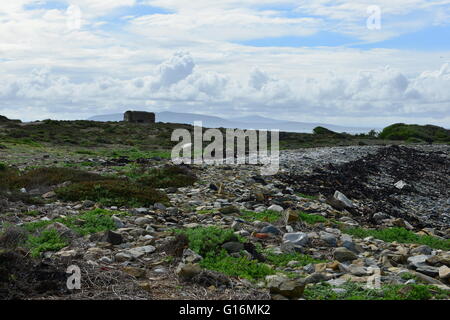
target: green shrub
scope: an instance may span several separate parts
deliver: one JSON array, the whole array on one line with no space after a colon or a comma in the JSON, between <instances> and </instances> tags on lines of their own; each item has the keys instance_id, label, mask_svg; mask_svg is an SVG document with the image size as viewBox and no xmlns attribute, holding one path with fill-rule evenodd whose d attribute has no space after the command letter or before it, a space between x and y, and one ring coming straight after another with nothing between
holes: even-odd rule
<instances>
[{"instance_id":1,"label":"green shrub","mask_svg":"<svg viewBox=\"0 0 450 320\"><path fill-rule=\"evenodd\" d=\"M162 168L156 168L152 169L143 176L136 181L146 186L157 188L180 187L184 187L192 185L197 181L197 177L185 168L177 166L166 166Z\"/></svg>"},{"instance_id":2,"label":"green shrub","mask_svg":"<svg viewBox=\"0 0 450 320\"><path fill-rule=\"evenodd\" d=\"M116 228L115 224L112 218L113 215L123 215L127 213L112 211L102 209L94 209L75 216L69 216L62 218L58 218L51 220L45 220L27 223L23 225L23 228L29 232L34 233L42 230L49 225L58 222L63 224L81 235L85 235L108 230L115 230Z\"/></svg>"},{"instance_id":3,"label":"green shrub","mask_svg":"<svg viewBox=\"0 0 450 320\"><path fill-rule=\"evenodd\" d=\"M231 276L244 278L249 280L262 279L269 275L273 274L276 272L266 264L260 263L255 260L251 260L246 257L235 258L227 254L225 250L223 250L218 253L209 252L199 264L204 268L216 271Z\"/></svg>"},{"instance_id":4,"label":"green shrub","mask_svg":"<svg viewBox=\"0 0 450 320\"><path fill-rule=\"evenodd\" d=\"M125 180L103 180L101 181L94 181L75 183L63 188L56 189L55 191L58 197L59 198L66 201L72 201L89 200L99 202L105 205L127 206L149 206L158 202L168 205L169 201L168 197L164 194L150 187L144 186Z\"/></svg>"},{"instance_id":5,"label":"green shrub","mask_svg":"<svg viewBox=\"0 0 450 320\"><path fill-rule=\"evenodd\" d=\"M94 181L104 179L102 176L84 171L67 168L44 167L42 168L33 168L22 173L16 169L3 170L0 174L1 184L8 189L16 189L24 187L28 189L37 187L57 185L69 181L73 182L90 181Z\"/></svg>"},{"instance_id":6,"label":"green shrub","mask_svg":"<svg viewBox=\"0 0 450 320\"><path fill-rule=\"evenodd\" d=\"M220 245L226 242L238 239L234 233L232 229L221 229L217 227L212 226L210 227L201 227L184 230L178 230L175 232L184 234L188 237L189 243L189 247L194 251L201 255L204 255L210 252L217 252Z\"/></svg>"},{"instance_id":7,"label":"green shrub","mask_svg":"<svg viewBox=\"0 0 450 320\"><path fill-rule=\"evenodd\" d=\"M67 246L68 242L62 238L56 230L46 230L41 232L39 236L30 236L28 239L28 246L31 251L31 255L34 257L38 257L42 252L49 251L57 251Z\"/></svg>"},{"instance_id":8,"label":"green shrub","mask_svg":"<svg viewBox=\"0 0 450 320\"><path fill-rule=\"evenodd\" d=\"M432 248L446 250L450 250L450 239L439 239L439 238L427 235L418 235L411 231L407 230L404 228L395 227L393 228L379 229L379 230L359 228L348 228L343 231L349 234L360 238L364 238L370 236L387 242L412 243L427 245Z\"/></svg>"},{"instance_id":9,"label":"green shrub","mask_svg":"<svg viewBox=\"0 0 450 320\"><path fill-rule=\"evenodd\" d=\"M422 140L428 142L450 142L450 130L438 126L430 125L422 125L410 124L398 123L389 126L383 129L383 130L378 136L383 139L398 140L404 140L413 139Z\"/></svg>"}]
</instances>

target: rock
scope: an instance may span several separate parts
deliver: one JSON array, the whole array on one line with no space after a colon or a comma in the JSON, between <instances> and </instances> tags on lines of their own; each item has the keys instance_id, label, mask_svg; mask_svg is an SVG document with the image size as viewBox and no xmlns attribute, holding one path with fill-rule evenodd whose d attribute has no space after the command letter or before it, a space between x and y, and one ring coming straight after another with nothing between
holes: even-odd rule
<instances>
[{"instance_id":1,"label":"rock","mask_svg":"<svg viewBox=\"0 0 450 320\"><path fill-rule=\"evenodd\" d=\"M304 280L300 279L290 279L284 276L277 275L266 276L267 286L269 289L271 294L276 294L292 299L298 299L302 297L305 288L305 284Z\"/></svg>"},{"instance_id":2,"label":"rock","mask_svg":"<svg viewBox=\"0 0 450 320\"><path fill-rule=\"evenodd\" d=\"M61 236L66 238L73 239L77 238L78 236L75 232L63 224L58 222L54 222L46 227L45 230L55 230Z\"/></svg>"},{"instance_id":3,"label":"rock","mask_svg":"<svg viewBox=\"0 0 450 320\"><path fill-rule=\"evenodd\" d=\"M260 233L270 233L276 235L281 235L281 231L277 228L271 225L265 227L260 230Z\"/></svg>"},{"instance_id":4,"label":"rock","mask_svg":"<svg viewBox=\"0 0 450 320\"><path fill-rule=\"evenodd\" d=\"M349 273L356 276L364 276L368 275L368 270L364 267L352 264L348 267L348 269Z\"/></svg>"},{"instance_id":5,"label":"rock","mask_svg":"<svg viewBox=\"0 0 450 320\"><path fill-rule=\"evenodd\" d=\"M120 229L125 227L125 225L120 218L114 215L111 217L114 222L115 225L117 229Z\"/></svg>"},{"instance_id":6,"label":"rock","mask_svg":"<svg viewBox=\"0 0 450 320\"><path fill-rule=\"evenodd\" d=\"M135 259L137 259L147 254L152 253L157 249L153 246L149 246L151 245L147 246L138 247L127 250L127 253L133 257Z\"/></svg>"},{"instance_id":7,"label":"rock","mask_svg":"<svg viewBox=\"0 0 450 320\"><path fill-rule=\"evenodd\" d=\"M429 246L425 245L422 245L418 247L411 250L411 253L414 255L430 255L432 254L432 250Z\"/></svg>"},{"instance_id":8,"label":"rock","mask_svg":"<svg viewBox=\"0 0 450 320\"><path fill-rule=\"evenodd\" d=\"M394 184L394 185L396 188L400 190L404 188L407 184L402 180L399 181Z\"/></svg>"},{"instance_id":9,"label":"rock","mask_svg":"<svg viewBox=\"0 0 450 320\"><path fill-rule=\"evenodd\" d=\"M305 284L310 284L317 283L329 280L333 277L320 272L316 272L311 275L305 278L305 281L304 279Z\"/></svg>"},{"instance_id":10,"label":"rock","mask_svg":"<svg viewBox=\"0 0 450 320\"><path fill-rule=\"evenodd\" d=\"M175 271L178 277L185 281L189 281L190 280L194 277L200 274L202 270L199 264L195 264L187 263L189 264L181 263L177 266L177 267Z\"/></svg>"},{"instance_id":11,"label":"rock","mask_svg":"<svg viewBox=\"0 0 450 320\"><path fill-rule=\"evenodd\" d=\"M288 209L285 213L283 219L285 225L289 225L289 224L297 222L299 220L299 216L298 213L290 209Z\"/></svg>"},{"instance_id":12,"label":"rock","mask_svg":"<svg viewBox=\"0 0 450 320\"><path fill-rule=\"evenodd\" d=\"M83 200L82 207L83 209L87 209L91 208L95 206L95 202L90 200L85 200L84 202Z\"/></svg>"},{"instance_id":13,"label":"rock","mask_svg":"<svg viewBox=\"0 0 450 320\"><path fill-rule=\"evenodd\" d=\"M428 263L432 265L438 265L436 266L445 265L450 267L450 253L444 253L442 254L441 254L429 257L426 261Z\"/></svg>"},{"instance_id":14,"label":"rock","mask_svg":"<svg viewBox=\"0 0 450 320\"><path fill-rule=\"evenodd\" d=\"M310 264L307 265L303 267L303 270L308 273L311 274L315 272L315 265L310 263Z\"/></svg>"},{"instance_id":15,"label":"rock","mask_svg":"<svg viewBox=\"0 0 450 320\"><path fill-rule=\"evenodd\" d=\"M166 206L164 204L160 203L155 203L153 206L155 210L165 211L166 210Z\"/></svg>"},{"instance_id":16,"label":"rock","mask_svg":"<svg viewBox=\"0 0 450 320\"><path fill-rule=\"evenodd\" d=\"M152 220L146 217L140 217L136 219L135 222L138 226L142 226L141 227L146 225L152 223Z\"/></svg>"},{"instance_id":17,"label":"rock","mask_svg":"<svg viewBox=\"0 0 450 320\"><path fill-rule=\"evenodd\" d=\"M426 260L431 256L427 255L415 255L417 256L412 256L407 259L408 264L415 269L420 267L426 265Z\"/></svg>"},{"instance_id":18,"label":"rock","mask_svg":"<svg viewBox=\"0 0 450 320\"><path fill-rule=\"evenodd\" d=\"M130 267L124 267L123 270L126 273L136 278L144 278L146 275L146 270L142 268Z\"/></svg>"},{"instance_id":19,"label":"rock","mask_svg":"<svg viewBox=\"0 0 450 320\"><path fill-rule=\"evenodd\" d=\"M48 192L42 195L42 198L47 199L53 198L56 197L56 193L53 191L49 191L51 192Z\"/></svg>"},{"instance_id":20,"label":"rock","mask_svg":"<svg viewBox=\"0 0 450 320\"><path fill-rule=\"evenodd\" d=\"M323 240L328 246L335 247L337 246L337 240L336 236L330 233L325 232L321 231L319 234L321 240Z\"/></svg>"},{"instance_id":21,"label":"rock","mask_svg":"<svg viewBox=\"0 0 450 320\"><path fill-rule=\"evenodd\" d=\"M123 239L122 235L116 232L109 230L105 232L103 238L102 236L102 241L110 243L114 245L119 245L123 243Z\"/></svg>"},{"instance_id":22,"label":"rock","mask_svg":"<svg viewBox=\"0 0 450 320\"><path fill-rule=\"evenodd\" d=\"M240 242L227 242L222 245L222 248L226 250L229 254L234 253L239 253L244 250L244 244Z\"/></svg>"},{"instance_id":23,"label":"rock","mask_svg":"<svg viewBox=\"0 0 450 320\"><path fill-rule=\"evenodd\" d=\"M335 192L330 202L331 205L337 209L353 208L354 206L352 201L347 198L344 194L339 191L335 191Z\"/></svg>"},{"instance_id":24,"label":"rock","mask_svg":"<svg viewBox=\"0 0 450 320\"><path fill-rule=\"evenodd\" d=\"M341 262L352 261L357 259L358 258L356 254L348 249L344 247L339 247L334 250L334 256L337 261Z\"/></svg>"},{"instance_id":25,"label":"rock","mask_svg":"<svg viewBox=\"0 0 450 320\"><path fill-rule=\"evenodd\" d=\"M416 270L416 272L419 272L432 277L437 277L439 274L439 269L436 267L425 265L421 266L419 266Z\"/></svg>"},{"instance_id":26,"label":"rock","mask_svg":"<svg viewBox=\"0 0 450 320\"><path fill-rule=\"evenodd\" d=\"M446 279L444 280L450 279L450 268L444 265L439 268L439 277L442 279Z\"/></svg>"},{"instance_id":27,"label":"rock","mask_svg":"<svg viewBox=\"0 0 450 320\"><path fill-rule=\"evenodd\" d=\"M379 223L383 220L390 219L391 217L391 216L385 213L381 212L378 212L373 215L373 219L378 223Z\"/></svg>"},{"instance_id":28,"label":"rock","mask_svg":"<svg viewBox=\"0 0 450 320\"><path fill-rule=\"evenodd\" d=\"M115 255L115 260L118 262L123 262L132 260L132 256L129 254L125 252L120 252Z\"/></svg>"},{"instance_id":29,"label":"rock","mask_svg":"<svg viewBox=\"0 0 450 320\"><path fill-rule=\"evenodd\" d=\"M438 280L419 272L411 271L410 272L414 275L420 280L428 284L437 285L443 285L443 283Z\"/></svg>"},{"instance_id":30,"label":"rock","mask_svg":"<svg viewBox=\"0 0 450 320\"><path fill-rule=\"evenodd\" d=\"M283 207L282 207L278 205L274 204L272 205L267 209L271 211L282 212L284 211Z\"/></svg>"},{"instance_id":31,"label":"rock","mask_svg":"<svg viewBox=\"0 0 450 320\"><path fill-rule=\"evenodd\" d=\"M149 209L147 208L135 208L134 210L133 208L133 213L138 214L145 214L149 212Z\"/></svg>"},{"instance_id":32,"label":"rock","mask_svg":"<svg viewBox=\"0 0 450 320\"><path fill-rule=\"evenodd\" d=\"M309 239L307 234L303 232L297 232L293 233L288 233L284 234L283 238L283 242L286 243L291 243L295 245L301 246L305 246L308 243Z\"/></svg>"},{"instance_id":33,"label":"rock","mask_svg":"<svg viewBox=\"0 0 450 320\"><path fill-rule=\"evenodd\" d=\"M240 211L237 207L230 205L229 206L225 206L217 210L221 213L226 215L229 214L240 213Z\"/></svg>"},{"instance_id":34,"label":"rock","mask_svg":"<svg viewBox=\"0 0 450 320\"><path fill-rule=\"evenodd\" d=\"M280 249L282 253L302 253L304 252L304 248L302 246L295 244L291 242L286 242L281 244Z\"/></svg>"},{"instance_id":35,"label":"rock","mask_svg":"<svg viewBox=\"0 0 450 320\"><path fill-rule=\"evenodd\" d=\"M187 248L183 250L182 261L187 264L192 263L190 264L196 263L202 260L202 256L196 253L192 250L188 248Z\"/></svg>"}]
</instances>

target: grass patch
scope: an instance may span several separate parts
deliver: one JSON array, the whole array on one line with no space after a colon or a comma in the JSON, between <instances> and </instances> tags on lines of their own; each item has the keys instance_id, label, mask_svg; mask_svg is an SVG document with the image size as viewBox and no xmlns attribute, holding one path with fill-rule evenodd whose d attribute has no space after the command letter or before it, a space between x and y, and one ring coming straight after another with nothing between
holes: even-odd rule
<instances>
[{"instance_id":1,"label":"grass patch","mask_svg":"<svg viewBox=\"0 0 450 320\"><path fill-rule=\"evenodd\" d=\"M352 282L348 282L339 287L347 290L342 293L337 293L332 290L334 287L326 283L321 283L305 289L304 296L307 300L419 300L442 299L447 299L450 297L450 293L436 287L425 285L418 285L414 284L410 285L382 285L381 289L378 290L365 288L364 285Z\"/></svg>"},{"instance_id":2,"label":"grass patch","mask_svg":"<svg viewBox=\"0 0 450 320\"><path fill-rule=\"evenodd\" d=\"M328 221L326 218L320 215L310 214L302 212L299 212L298 215L299 215L299 219L309 224L324 223Z\"/></svg>"},{"instance_id":3,"label":"grass patch","mask_svg":"<svg viewBox=\"0 0 450 320\"><path fill-rule=\"evenodd\" d=\"M70 201L77 201L88 200L95 201L108 206L149 206L158 202L169 206L169 200L167 196L159 191L147 186L143 186L133 182L125 180L104 180L102 181L94 181L75 183L63 188L56 189L55 191L57 195L61 200Z\"/></svg>"},{"instance_id":4,"label":"grass patch","mask_svg":"<svg viewBox=\"0 0 450 320\"><path fill-rule=\"evenodd\" d=\"M404 228L395 227L393 228L389 228L377 230L372 229L356 228L348 228L344 229L345 233L361 238L372 236L377 239L387 242L412 243L416 244L427 245L432 248L437 249L446 250L450 250L450 240L446 239L439 239L439 238L427 235L418 235L413 232L408 230Z\"/></svg>"},{"instance_id":5,"label":"grass patch","mask_svg":"<svg viewBox=\"0 0 450 320\"><path fill-rule=\"evenodd\" d=\"M245 220L250 221L263 221L271 223L278 221L282 216L282 213L275 211L270 210L266 210L262 212L258 212L243 210L240 217Z\"/></svg>"},{"instance_id":6,"label":"grass patch","mask_svg":"<svg viewBox=\"0 0 450 320\"><path fill-rule=\"evenodd\" d=\"M28 238L27 245L31 251L31 255L34 257L38 257L42 252L49 251L57 251L67 246L68 242L62 238L56 230L46 230L41 232L37 237L32 235Z\"/></svg>"},{"instance_id":7,"label":"grass patch","mask_svg":"<svg viewBox=\"0 0 450 320\"><path fill-rule=\"evenodd\" d=\"M192 250L204 257L200 263L203 268L216 271L231 276L241 277L250 280L261 279L267 275L274 274L274 271L267 265L243 256L238 258L230 256L221 246L224 243L230 241L237 241L244 242L244 240L234 234L233 230L227 229L222 229L215 227L201 227L197 228L184 230L176 230L176 233L184 233L188 238L189 242L189 246Z\"/></svg>"},{"instance_id":8,"label":"grass patch","mask_svg":"<svg viewBox=\"0 0 450 320\"><path fill-rule=\"evenodd\" d=\"M100 209L95 209L90 211L87 211L80 215L64 217L65 218L58 218L51 220L46 220L27 223L23 225L24 229L31 233L34 233L40 231L52 223L58 222L63 224L81 235L85 235L93 233L116 229L114 221L111 217L114 215L124 215L125 213Z\"/></svg>"},{"instance_id":9,"label":"grass patch","mask_svg":"<svg viewBox=\"0 0 450 320\"><path fill-rule=\"evenodd\" d=\"M302 198L304 198L312 200L316 200L320 197L313 195L308 195L301 193L296 193L296 195Z\"/></svg>"}]
</instances>

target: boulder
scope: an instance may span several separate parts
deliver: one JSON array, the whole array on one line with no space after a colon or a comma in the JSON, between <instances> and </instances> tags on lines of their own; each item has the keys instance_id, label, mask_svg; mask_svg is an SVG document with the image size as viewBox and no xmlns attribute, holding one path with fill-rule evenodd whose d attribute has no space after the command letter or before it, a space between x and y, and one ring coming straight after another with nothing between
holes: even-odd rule
<instances>
[{"instance_id":1,"label":"boulder","mask_svg":"<svg viewBox=\"0 0 450 320\"><path fill-rule=\"evenodd\" d=\"M272 205L267 209L271 211L282 212L284 211L283 207L282 207L278 205L274 204Z\"/></svg>"},{"instance_id":2,"label":"boulder","mask_svg":"<svg viewBox=\"0 0 450 320\"><path fill-rule=\"evenodd\" d=\"M269 289L271 294L278 295L291 299L298 299L302 297L305 287L305 283L303 279L290 279L284 276L277 275L266 276L267 286Z\"/></svg>"},{"instance_id":3,"label":"boulder","mask_svg":"<svg viewBox=\"0 0 450 320\"><path fill-rule=\"evenodd\" d=\"M334 250L334 256L337 261L341 262L352 261L357 259L358 258L356 254L348 249L344 247L339 247Z\"/></svg>"},{"instance_id":4,"label":"boulder","mask_svg":"<svg viewBox=\"0 0 450 320\"><path fill-rule=\"evenodd\" d=\"M288 233L284 234L283 238L283 242L286 243L291 243L295 245L301 246L305 246L309 241L308 235L306 233L302 232L297 232L293 233Z\"/></svg>"}]
</instances>

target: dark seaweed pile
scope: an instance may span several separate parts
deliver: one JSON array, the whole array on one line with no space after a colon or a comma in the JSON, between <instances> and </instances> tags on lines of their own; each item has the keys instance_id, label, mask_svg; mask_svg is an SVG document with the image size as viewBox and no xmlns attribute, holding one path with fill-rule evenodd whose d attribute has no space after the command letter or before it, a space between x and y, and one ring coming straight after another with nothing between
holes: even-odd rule
<instances>
[{"instance_id":1,"label":"dark seaweed pile","mask_svg":"<svg viewBox=\"0 0 450 320\"><path fill-rule=\"evenodd\" d=\"M287 174L280 174L278 178L293 187L295 191L310 195L321 194L330 198L337 189L351 199L362 200L365 206L354 211L369 221L374 213L383 212L395 217L401 217L417 227L442 226L449 225L448 217L438 213L450 213L448 206L450 195L450 159L445 152L426 152L402 146L390 146L380 149L377 153L368 155L357 160L337 165L331 163L323 167L317 167L312 174L298 174L294 172ZM428 214L429 220L420 219L413 213L414 209L420 208L420 205L414 205L414 199L418 199L422 202L435 202L434 205L428 205L423 208ZM401 179L408 185L400 190L393 185Z\"/></svg>"}]
</instances>

